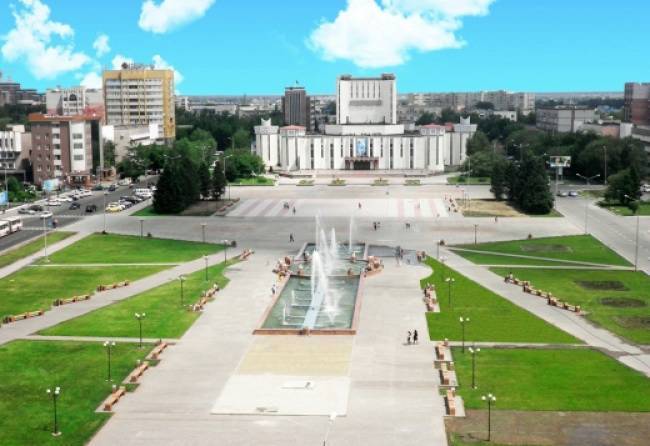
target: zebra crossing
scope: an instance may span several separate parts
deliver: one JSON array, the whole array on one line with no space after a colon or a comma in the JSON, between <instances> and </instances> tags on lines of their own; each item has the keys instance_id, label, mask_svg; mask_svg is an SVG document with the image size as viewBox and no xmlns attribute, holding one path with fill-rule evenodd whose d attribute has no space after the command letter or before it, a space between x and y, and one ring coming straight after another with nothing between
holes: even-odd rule
<instances>
[{"instance_id":1,"label":"zebra crossing","mask_svg":"<svg viewBox=\"0 0 650 446\"><path fill-rule=\"evenodd\" d=\"M442 198L409 199L403 198L361 199L315 199L250 199L242 200L239 205L227 214L228 217L294 217L312 217L318 215L336 217L346 217L353 215L357 217L380 218L446 218L453 214Z\"/></svg>"}]
</instances>

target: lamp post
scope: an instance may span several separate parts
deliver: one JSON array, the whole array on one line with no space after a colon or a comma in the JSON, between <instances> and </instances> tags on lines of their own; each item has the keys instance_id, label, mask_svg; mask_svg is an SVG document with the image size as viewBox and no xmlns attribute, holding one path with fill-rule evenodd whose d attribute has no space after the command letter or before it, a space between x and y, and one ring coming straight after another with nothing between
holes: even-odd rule
<instances>
[{"instance_id":1,"label":"lamp post","mask_svg":"<svg viewBox=\"0 0 650 446\"><path fill-rule=\"evenodd\" d=\"M106 210L106 197L108 194L108 192L104 192L103 195L103 232L106 233L107 229Z\"/></svg>"},{"instance_id":2,"label":"lamp post","mask_svg":"<svg viewBox=\"0 0 650 446\"><path fill-rule=\"evenodd\" d=\"M462 353L466 352L465 351L465 325L471 320L467 317L461 317L463 316L459 317L459 321L461 325L462 333Z\"/></svg>"},{"instance_id":3,"label":"lamp post","mask_svg":"<svg viewBox=\"0 0 650 446\"><path fill-rule=\"evenodd\" d=\"M444 270L446 260L447 260L445 256L441 256L440 259L441 265L440 272L440 276L441 280L443 280L444 274L443 270Z\"/></svg>"},{"instance_id":4,"label":"lamp post","mask_svg":"<svg viewBox=\"0 0 650 446\"><path fill-rule=\"evenodd\" d=\"M588 202L589 201L585 200L585 216L584 231L585 235L588 234ZM590 185L590 181L599 177L600 177L600 174L595 175L590 177L586 177L578 173L576 175L580 178L584 179L588 187Z\"/></svg>"},{"instance_id":5,"label":"lamp post","mask_svg":"<svg viewBox=\"0 0 650 446\"><path fill-rule=\"evenodd\" d=\"M187 278L183 275L181 275L179 276L180 288L180 297L181 307L185 306L184 305L184 282L186 279Z\"/></svg>"},{"instance_id":6,"label":"lamp post","mask_svg":"<svg viewBox=\"0 0 650 446\"><path fill-rule=\"evenodd\" d=\"M201 223L202 231L202 242L205 243L206 243L206 235L205 230L206 232L206 227L207 223Z\"/></svg>"},{"instance_id":7,"label":"lamp post","mask_svg":"<svg viewBox=\"0 0 650 446\"><path fill-rule=\"evenodd\" d=\"M52 436L56 437L61 435L58 424L57 403L58 398L60 394L60 387L57 386L53 389L47 388L46 393L52 397L53 405L53 413L54 423L53 427Z\"/></svg>"},{"instance_id":8,"label":"lamp post","mask_svg":"<svg viewBox=\"0 0 650 446\"><path fill-rule=\"evenodd\" d=\"M607 164L608 160L607 155L607 146L604 145L603 147L604 155L604 184L606 185L608 184L607 177Z\"/></svg>"},{"instance_id":9,"label":"lamp post","mask_svg":"<svg viewBox=\"0 0 650 446\"><path fill-rule=\"evenodd\" d=\"M326 446L328 441L330 432L335 420L336 420L337 414L338 413L334 412L332 413L331 413L328 420L328 424L327 428L322 445Z\"/></svg>"},{"instance_id":10,"label":"lamp post","mask_svg":"<svg viewBox=\"0 0 650 446\"><path fill-rule=\"evenodd\" d=\"M113 341L107 341L102 345L106 348L107 352L107 380L108 382L112 381L111 374L111 357L112 349L117 344Z\"/></svg>"},{"instance_id":11,"label":"lamp post","mask_svg":"<svg viewBox=\"0 0 650 446\"><path fill-rule=\"evenodd\" d=\"M221 240L221 242L224 248L224 263L228 262L227 261L227 252L228 246L230 242L229 241L224 239L225 240Z\"/></svg>"},{"instance_id":12,"label":"lamp post","mask_svg":"<svg viewBox=\"0 0 650 446\"><path fill-rule=\"evenodd\" d=\"M139 219L140 225L140 237L143 238L144 231L143 230L144 219L142 218Z\"/></svg>"},{"instance_id":13,"label":"lamp post","mask_svg":"<svg viewBox=\"0 0 650 446\"><path fill-rule=\"evenodd\" d=\"M634 271L636 272L638 270L638 266L639 244L639 232L640 218L639 213L637 208L636 215L636 224L635 247L635 252ZM629 200L633 200L635 199L629 196L630 195L625 194L624 196Z\"/></svg>"},{"instance_id":14,"label":"lamp post","mask_svg":"<svg viewBox=\"0 0 650 446\"><path fill-rule=\"evenodd\" d=\"M204 255L205 269L205 280L207 283L208 279L208 256L206 255Z\"/></svg>"},{"instance_id":15,"label":"lamp post","mask_svg":"<svg viewBox=\"0 0 650 446\"><path fill-rule=\"evenodd\" d=\"M143 319L146 317L146 313L135 313L135 317L137 320L139 324L139 348L143 348L142 326Z\"/></svg>"},{"instance_id":16,"label":"lamp post","mask_svg":"<svg viewBox=\"0 0 650 446\"><path fill-rule=\"evenodd\" d=\"M477 242L477 234L478 224L474 224L473 227L474 225L474 243L476 246Z\"/></svg>"},{"instance_id":17,"label":"lamp post","mask_svg":"<svg viewBox=\"0 0 650 446\"><path fill-rule=\"evenodd\" d=\"M482 400L487 402L488 408L488 436L487 441L489 442L491 439L491 408L492 404L496 402L496 397L490 393L486 394L488 395L483 395L481 398Z\"/></svg>"},{"instance_id":18,"label":"lamp post","mask_svg":"<svg viewBox=\"0 0 650 446\"><path fill-rule=\"evenodd\" d=\"M448 285L448 304L451 309L451 289L452 285L455 281L455 279L450 277L446 277L445 281Z\"/></svg>"},{"instance_id":19,"label":"lamp post","mask_svg":"<svg viewBox=\"0 0 650 446\"><path fill-rule=\"evenodd\" d=\"M43 228L44 248L44 254L45 262L49 262L47 250L47 233L46 220L48 220L44 218L43 221Z\"/></svg>"},{"instance_id":20,"label":"lamp post","mask_svg":"<svg viewBox=\"0 0 650 446\"><path fill-rule=\"evenodd\" d=\"M475 389L477 388L476 383L475 362L476 357L475 359L477 353L480 352L480 348L469 347L468 350L470 353L472 357L472 388Z\"/></svg>"},{"instance_id":21,"label":"lamp post","mask_svg":"<svg viewBox=\"0 0 650 446\"><path fill-rule=\"evenodd\" d=\"M437 250L436 259L439 260L440 260L440 242L442 241L438 240L437 243Z\"/></svg>"}]
</instances>

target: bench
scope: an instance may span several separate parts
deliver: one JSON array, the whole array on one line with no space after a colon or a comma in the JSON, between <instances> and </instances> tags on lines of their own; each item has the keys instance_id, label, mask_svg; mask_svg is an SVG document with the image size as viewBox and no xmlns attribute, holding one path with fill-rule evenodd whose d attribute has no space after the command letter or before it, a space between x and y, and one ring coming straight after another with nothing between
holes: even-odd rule
<instances>
[{"instance_id":1,"label":"bench","mask_svg":"<svg viewBox=\"0 0 650 446\"><path fill-rule=\"evenodd\" d=\"M447 405L447 409L448 415L452 416L456 416L456 408L455 397L456 395L455 388L451 388L446 391L446 397L445 397Z\"/></svg>"},{"instance_id":2,"label":"bench","mask_svg":"<svg viewBox=\"0 0 650 446\"><path fill-rule=\"evenodd\" d=\"M125 395L127 389L123 386L120 386L105 399L102 405L104 411L112 411L113 406L118 402L121 397Z\"/></svg>"},{"instance_id":3,"label":"bench","mask_svg":"<svg viewBox=\"0 0 650 446\"><path fill-rule=\"evenodd\" d=\"M138 380L148 368L149 367L149 363L145 361L144 361L129 374L128 378L128 382L132 383L136 383Z\"/></svg>"},{"instance_id":4,"label":"bench","mask_svg":"<svg viewBox=\"0 0 650 446\"><path fill-rule=\"evenodd\" d=\"M164 349L165 350L168 346L169 345L165 342L161 342L147 355L146 359L149 360L158 360L160 355Z\"/></svg>"},{"instance_id":5,"label":"bench","mask_svg":"<svg viewBox=\"0 0 650 446\"><path fill-rule=\"evenodd\" d=\"M59 306L77 302L88 300L90 299L92 295L90 294L83 294L85 295L74 296L70 298L58 299L54 300L53 303L54 306Z\"/></svg>"},{"instance_id":6,"label":"bench","mask_svg":"<svg viewBox=\"0 0 650 446\"><path fill-rule=\"evenodd\" d=\"M125 281L117 282L112 284L104 285L98 285L96 289L99 292L118 288L123 287L130 285L130 281L126 280Z\"/></svg>"},{"instance_id":7,"label":"bench","mask_svg":"<svg viewBox=\"0 0 650 446\"><path fill-rule=\"evenodd\" d=\"M4 317L3 322L4 323L8 323L15 322L20 320L24 320L30 318L31 318L44 315L44 310L37 310L35 311L27 312L15 315L9 315Z\"/></svg>"},{"instance_id":8,"label":"bench","mask_svg":"<svg viewBox=\"0 0 650 446\"><path fill-rule=\"evenodd\" d=\"M245 260L249 257L254 253L254 251L249 249L245 249L239 256L239 260Z\"/></svg>"}]
</instances>

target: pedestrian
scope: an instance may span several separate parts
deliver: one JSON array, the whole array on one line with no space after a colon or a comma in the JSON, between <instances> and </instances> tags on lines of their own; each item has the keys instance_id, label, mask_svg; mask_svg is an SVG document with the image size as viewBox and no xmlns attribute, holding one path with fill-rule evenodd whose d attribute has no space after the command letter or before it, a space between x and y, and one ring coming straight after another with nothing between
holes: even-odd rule
<instances>
[{"instance_id":1,"label":"pedestrian","mask_svg":"<svg viewBox=\"0 0 650 446\"><path fill-rule=\"evenodd\" d=\"M293 233L290 233L289 238L289 242L292 243L294 242L294 238Z\"/></svg>"},{"instance_id":2,"label":"pedestrian","mask_svg":"<svg viewBox=\"0 0 650 446\"><path fill-rule=\"evenodd\" d=\"M293 215L297 214L296 213L296 209L294 206L292 211Z\"/></svg>"},{"instance_id":3,"label":"pedestrian","mask_svg":"<svg viewBox=\"0 0 650 446\"><path fill-rule=\"evenodd\" d=\"M495 216L495 223L498 223L498 216Z\"/></svg>"},{"instance_id":4,"label":"pedestrian","mask_svg":"<svg viewBox=\"0 0 650 446\"><path fill-rule=\"evenodd\" d=\"M276 293L276 286L277 285L273 284L271 289L272 293L272 295L275 295Z\"/></svg>"},{"instance_id":5,"label":"pedestrian","mask_svg":"<svg viewBox=\"0 0 650 446\"><path fill-rule=\"evenodd\" d=\"M413 342L414 344L418 344L418 332L416 328L413 333Z\"/></svg>"},{"instance_id":6,"label":"pedestrian","mask_svg":"<svg viewBox=\"0 0 650 446\"><path fill-rule=\"evenodd\" d=\"M362 207L362 206L361 202L358 202L358 209L361 209Z\"/></svg>"},{"instance_id":7,"label":"pedestrian","mask_svg":"<svg viewBox=\"0 0 650 446\"><path fill-rule=\"evenodd\" d=\"M410 345L411 343L411 338L412 334L411 331L408 331L407 334L407 345Z\"/></svg>"}]
</instances>

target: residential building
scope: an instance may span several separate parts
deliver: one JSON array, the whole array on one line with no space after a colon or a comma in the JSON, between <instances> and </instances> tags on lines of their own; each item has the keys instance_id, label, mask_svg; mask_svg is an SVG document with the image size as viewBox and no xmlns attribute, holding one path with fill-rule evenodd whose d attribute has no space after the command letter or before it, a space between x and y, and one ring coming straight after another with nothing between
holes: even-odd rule
<instances>
[{"instance_id":1,"label":"residential building","mask_svg":"<svg viewBox=\"0 0 650 446\"><path fill-rule=\"evenodd\" d=\"M103 119L104 113L104 108L103 93L101 89L92 89L81 86L66 88L57 87L46 91L46 113L50 115L71 116L85 115L90 117Z\"/></svg>"},{"instance_id":2,"label":"residential building","mask_svg":"<svg viewBox=\"0 0 650 446\"><path fill-rule=\"evenodd\" d=\"M43 95L34 89L23 89L20 84L12 81L1 81L2 76L0 72L0 106L9 105L41 105L43 102Z\"/></svg>"},{"instance_id":3,"label":"residential building","mask_svg":"<svg viewBox=\"0 0 650 446\"><path fill-rule=\"evenodd\" d=\"M0 169L13 173L22 171L22 160L29 157L29 153L31 146L31 133L25 131L25 125L8 125L6 131L0 131Z\"/></svg>"},{"instance_id":4,"label":"residential building","mask_svg":"<svg viewBox=\"0 0 650 446\"><path fill-rule=\"evenodd\" d=\"M337 82L336 109L336 123L324 125L324 133L310 133L305 126L273 126L269 120L262 120L261 125L255 127L256 138L254 149L269 169L284 171L345 170L403 170L418 171L424 174L442 172L446 165L458 165L466 159L466 142L476 131L476 124L471 124L468 118L457 124L446 126L431 125L423 126L413 131L406 131L404 124L397 124L397 96L395 75L384 74L376 78L353 78L348 75L340 76Z\"/></svg>"},{"instance_id":5,"label":"residential building","mask_svg":"<svg viewBox=\"0 0 650 446\"><path fill-rule=\"evenodd\" d=\"M284 124L287 125L296 125L306 127L309 131L311 128L311 112L310 99L307 95L304 87L296 86L291 87L286 87L284 95L282 99L282 109Z\"/></svg>"},{"instance_id":6,"label":"residential building","mask_svg":"<svg viewBox=\"0 0 650 446\"><path fill-rule=\"evenodd\" d=\"M586 123L582 124L578 130L580 132L590 132L602 136L607 136L619 139L628 137L632 135L633 124L616 121L602 121L600 120L596 122Z\"/></svg>"},{"instance_id":7,"label":"residential building","mask_svg":"<svg viewBox=\"0 0 650 446\"><path fill-rule=\"evenodd\" d=\"M632 138L636 139L642 142L646 151L650 154L650 126L635 126L632 130L632 135L631 133Z\"/></svg>"},{"instance_id":8,"label":"residential building","mask_svg":"<svg viewBox=\"0 0 650 446\"><path fill-rule=\"evenodd\" d=\"M538 129L555 133L572 133L577 131L583 124L597 120L597 116L594 110L588 107L570 106L558 106L549 108L539 108L536 110L537 116L536 120Z\"/></svg>"},{"instance_id":9,"label":"residential building","mask_svg":"<svg viewBox=\"0 0 650 446\"><path fill-rule=\"evenodd\" d=\"M626 83L624 90L624 115L623 120L626 122L630 122L636 125L646 126L650 126L650 83Z\"/></svg>"},{"instance_id":10,"label":"residential building","mask_svg":"<svg viewBox=\"0 0 650 446\"><path fill-rule=\"evenodd\" d=\"M115 147L115 154L117 163L126 156L129 148L139 145L148 146L158 143L162 144L164 142L160 136L159 124L153 124L138 126L106 125L102 127L102 136L105 141L109 141L113 143Z\"/></svg>"},{"instance_id":11,"label":"residential building","mask_svg":"<svg viewBox=\"0 0 650 446\"><path fill-rule=\"evenodd\" d=\"M56 179L69 184L87 184L90 179L93 163L92 121L81 115L77 116L59 116L34 113L29 115L29 120L31 127L32 141L31 160L35 184L42 185L45 180Z\"/></svg>"},{"instance_id":12,"label":"residential building","mask_svg":"<svg viewBox=\"0 0 650 446\"><path fill-rule=\"evenodd\" d=\"M105 120L107 125L123 126L147 126L151 124L158 124L161 133L159 136L170 142L175 139L174 71L170 69L156 69L151 66L124 63L120 70L107 70L103 72L103 77L105 112Z\"/></svg>"}]
</instances>

